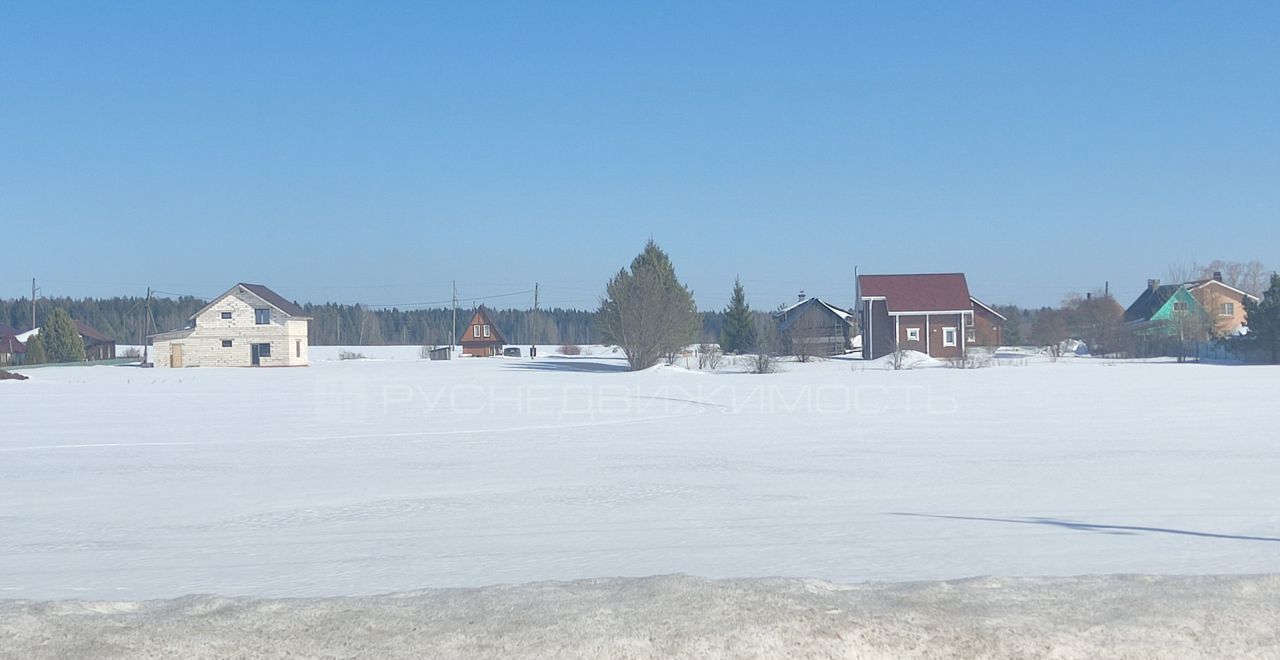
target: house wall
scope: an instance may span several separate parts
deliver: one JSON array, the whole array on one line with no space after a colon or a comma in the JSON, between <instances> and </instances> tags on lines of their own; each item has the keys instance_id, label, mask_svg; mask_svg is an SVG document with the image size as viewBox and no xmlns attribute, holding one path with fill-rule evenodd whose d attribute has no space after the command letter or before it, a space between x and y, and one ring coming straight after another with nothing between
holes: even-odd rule
<instances>
[{"instance_id":1,"label":"house wall","mask_svg":"<svg viewBox=\"0 0 1280 660\"><path fill-rule=\"evenodd\" d=\"M503 344L494 342L464 342L462 345L462 355L466 356L481 357L485 357L498 355L502 354Z\"/></svg>"},{"instance_id":2,"label":"house wall","mask_svg":"<svg viewBox=\"0 0 1280 660\"><path fill-rule=\"evenodd\" d=\"M902 349L918 351L936 358L947 358L962 357L964 353L963 344L965 325L965 316L961 314L921 314L917 315L901 315L896 317L898 345ZM948 326L956 329L956 346L944 346L944 330ZM919 341L913 341L908 339L912 327L919 330Z\"/></svg>"},{"instance_id":3,"label":"house wall","mask_svg":"<svg viewBox=\"0 0 1280 660\"><path fill-rule=\"evenodd\" d=\"M290 317L272 308L250 294L237 291L218 300L196 318L195 326L186 336L156 339L151 350L151 360L156 367L171 367L172 344L182 344L183 367L252 367L252 344L269 344L271 356L260 359L260 366L304 366L309 364L308 320ZM256 323L255 309L269 308L271 316L269 324L260 325ZM230 312L232 318L222 319L222 312ZM222 345L223 340L230 340L232 344L229 348Z\"/></svg>"},{"instance_id":4,"label":"house wall","mask_svg":"<svg viewBox=\"0 0 1280 660\"><path fill-rule=\"evenodd\" d=\"M888 314L885 300L867 300L862 302L862 315L863 323L866 327L862 327L863 349L863 359L876 359L894 352L894 327Z\"/></svg>"},{"instance_id":5,"label":"house wall","mask_svg":"<svg viewBox=\"0 0 1280 660\"><path fill-rule=\"evenodd\" d=\"M842 355L848 346L851 332L851 325L825 307L819 304L810 304L789 313L784 319L790 322L785 334L790 342L803 342L808 348L808 355Z\"/></svg>"},{"instance_id":6,"label":"house wall","mask_svg":"<svg viewBox=\"0 0 1280 660\"><path fill-rule=\"evenodd\" d=\"M1228 288L1221 283L1215 281L1211 281L1199 287L1194 292L1194 296L1210 317L1215 334L1221 335L1229 333L1241 326L1246 324L1247 320L1244 305L1245 296ZM1222 303L1233 303L1234 308L1233 313L1226 315L1221 314Z\"/></svg>"},{"instance_id":7,"label":"house wall","mask_svg":"<svg viewBox=\"0 0 1280 660\"><path fill-rule=\"evenodd\" d=\"M972 320L974 331L974 341L971 345L977 346L996 347L1002 345L1002 326L1003 322L1000 318L981 306L975 305Z\"/></svg>"}]
</instances>

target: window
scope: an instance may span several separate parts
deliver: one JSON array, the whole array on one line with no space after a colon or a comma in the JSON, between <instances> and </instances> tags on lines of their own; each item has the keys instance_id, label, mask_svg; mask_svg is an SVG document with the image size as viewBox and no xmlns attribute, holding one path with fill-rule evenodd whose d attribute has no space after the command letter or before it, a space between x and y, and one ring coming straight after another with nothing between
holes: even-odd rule
<instances>
[{"instance_id":1,"label":"window","mask_svg":"<svg viewBox=\"0 0 1280 660\"><path fill-rule=\"evenodd\" d=\"M301 340L295 340L295 345L296 357L301 357Z\"/></svg>"},{"instance_id":2,"label":"window","mask_svg":"<svg viewBox=\"0 0 1280 660\"><path fill-rule=\"evenodd\" d=\"M221 319L228 320L232 318L232 312L228 311L223 311L220 315Z\"/></svg>"},{"instance_id":3,"label":"window","mask_svg":"<svg viewBox=\"0 0 1280 660\"><path fill-rule=\"evenodd\" d=\"M271 357L271 345L268 343L258 344L258 351L259 357L263 358L267 357Z\"/></svg>"},{"instance_id":4,"label":"window","mask_svg":"<svg viewBox=\"0 0 1280 660\"><path fill-rule=\"evenodd\" d=\"M483 337L487 338L491 337L491 332L490 327L487 323L483 327Z\"/></svg>"},{"instance_id":5,"label":"window","mask_svg":"<svg viewBox=\"0 0 1280 660\"><path fill-rule=\"evenodd\" d=\"M968 326L966 329L966 342L972 343L976 343L976 328L973 326Z\"/></svg>"},{"instance_id":6,"label":"window","mask_svg":"<svg viewBox=\"0 0 1280 660\"><path fill-rule=\"evenodd\" d=\"M911 327L913 328L907 328L906 335L907 341L913 341L917 342L920 341L920 328Z\"/></svg>"},{"instance_id":7,"label":"window","mask_svg":"<svg viewBox=\"0 0 1280 660\"><path fill-rule=\"evenodd\" d=\"M1234 316L1235 312L1235 306L1233 302L1222 303L1219 313L1220 316Z\"/></svg>"},{"instance_id":8,"label":"window","mask_svg":"<svg viewBox=\"0 0 1280 660\"><path fill-rule=\"evenodd\" d=\"M270 324L270 309L255 309L255 323L258 325Z\"/></svg>"},{"instance_id":9,"label":"window","mask_svg":"<svg viewBox=\"0 0 1280 660\"><path fill-rule=\"evenodd\" d=\"M481 336L481 325L477 324L473 326L472 334L474 338L479 339Z\"/></svg>"},{"instance_id":10,"label":"window","mask_svg":"<svg viewBox=\"0 0 1280 660\"><path fill-rule=\"evenodd\" d=\"M1188 310L1188 306L1186 302L1176 301L1173 306L1173 311L1178 312L1185 312Z\"/></svg>"},{"instance_id":11,"label":"window","mask_svg":"<svg viewBox=\"0 0 1280 660\"><path fill-rule=\"evenodd\" d=\"M223 348L231 348L233 345L233 340L225 340L225 339L221 341L221 344Z\"/></svg>"},{"instance_id":12,"label":"window","mask_svg":"<svg viewBox=\"0 0 1280 660\"><path fill-rule=\"evenodd\" d=\"M954 327L943 327L943 343L944 347L952 347L957 346L957 329Z\"/></svg>"}]
</instances>

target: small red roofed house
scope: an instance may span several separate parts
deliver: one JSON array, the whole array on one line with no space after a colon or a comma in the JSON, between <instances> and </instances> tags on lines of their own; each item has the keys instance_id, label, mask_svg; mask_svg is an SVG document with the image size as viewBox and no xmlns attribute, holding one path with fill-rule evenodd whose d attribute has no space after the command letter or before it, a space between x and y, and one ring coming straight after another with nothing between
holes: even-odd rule
<instances>
[{"instance_id":1,"label":"small red roofed house","mask_svg":"<svg viewBox=\"0 0 1280 660\"><path fill-rule=\"evenodd\" d=\"M462 355L467 356L484 357L502 355L505 340L483 307L477 309L461 337Z\"/></svg>"},{"instance_id":2,"label":"small red roofed house","mask_svg":"<svg viewBox=\"0 0 1280 660\"><path fill-rule=\"evenodd\" d=\"M998 346L1001 341L1001 326L1005 317L970 295L964 273L943 273L939 274L861 275L858 279L863 355L864 359L876 359L900 349L918 351L935 358L955 358L964 356L968 348L976 346Z\"/></svg>"}]
</instances>

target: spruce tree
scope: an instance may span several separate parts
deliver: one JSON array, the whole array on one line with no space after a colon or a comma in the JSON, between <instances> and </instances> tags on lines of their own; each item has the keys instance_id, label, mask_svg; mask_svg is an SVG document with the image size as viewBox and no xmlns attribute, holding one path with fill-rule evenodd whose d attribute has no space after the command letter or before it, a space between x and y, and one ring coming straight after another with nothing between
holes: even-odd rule
<instances>
[{"instance_id":1,"label":"spruce tree","mask_svg":"<svg viewBox=\"0 0 1280 660\"><path fill-rule=\"evenodd\" d=\"M39 335L44 345L44 350L50 362L83 362L85 358L85 346L74 323L66 311L60 308L55 308L46 320L40 331Z\"/></svg>"},{"instance_id":2,"label":"spruce tree","mask_svg":"<svg viewBox=\"0 0 1280 660\"><path fill-rule=\"evenodd\" d=\"M606 286L606 296L597 314L596 324L604 342L622 348L632 370L646 369L656 363L661 356L682 350L695 340L702 324L691 293L677 278L669 258L654 241L650 240L642 251L632 262L629 269L620 270Z\"/></svg>"},{"instance_id":3,"label":"spruce tree","mask_svg":"<svg viewBox=\"0 0 1280 660\"><path fill-rule=\"evenodd\" d=\"M26 343L26 353L25 364L31 365L40 364L47 362L46 352L42 341L38 333L29 337Z\"/></svg>"},{"instance_id":4,"label":"spruce tree","mask_svg":"<svg viewBox=\"0 0 1280 660\"><path fill-rule=\"evenodd\" d=\"M1265 293L1261 301L1256 303L1246 297L1244 304L1249 332L1244 339L1245 343L1263 352L1272 363L1280 363L1280 275L1273 274L1269 290Z\"/></svg>"},{"instance_id":5,"label":"spruce tree","mask_svg":"<svg viewBox=\"0 0 1280 660\"><path fill-rule=\"evenodd\" d=\"M752 312L745 299L745 292L739 278L735 278L735 283L730 302L725 312L724 325L720 339L721 350L726 353L741 353L751 350L755 344L755 331Z\"/></svg>"}]
</instances>

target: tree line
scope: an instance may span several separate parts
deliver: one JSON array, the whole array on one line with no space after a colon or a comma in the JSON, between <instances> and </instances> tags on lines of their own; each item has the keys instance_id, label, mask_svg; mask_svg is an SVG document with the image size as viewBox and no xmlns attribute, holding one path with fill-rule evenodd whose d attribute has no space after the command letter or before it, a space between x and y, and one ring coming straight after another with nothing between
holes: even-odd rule
<instances>
[{"instance_id":1,"label":"tree line","mask_svg":"<svg viewBox=\"0 0 1280 660\"><path fill-rule=\"evenodd\" d=\"M311 317L309 342L314 345L444 345L450 341L453 312L449 307L410 310L370 308L359 304L301 304ZM85 322L120 344L139 344L143 335L183 328L188 325L190 317L207 304L207 300L189 296L177 298L157 297L150 301L150 319L146 297L76 298L65 297L37 298L37 326L44 325L54 309L64 310L71 318ZM595 344L601 342L593 311L555 308L538 310L518 309L487 310L508 342L515 344ZM27 298L0 299L0 322L21 330L31 327L31 300ZM718 311L702 312L696 339L716 342L724 322L724 314ZM457 313L457 338L470 319L473 310L460 308Z\"/></svg>"}]
</instances>

